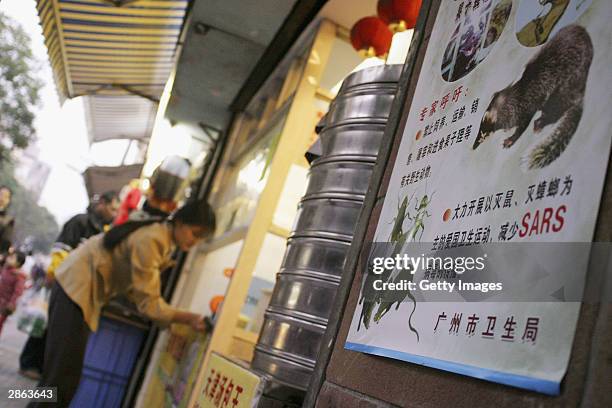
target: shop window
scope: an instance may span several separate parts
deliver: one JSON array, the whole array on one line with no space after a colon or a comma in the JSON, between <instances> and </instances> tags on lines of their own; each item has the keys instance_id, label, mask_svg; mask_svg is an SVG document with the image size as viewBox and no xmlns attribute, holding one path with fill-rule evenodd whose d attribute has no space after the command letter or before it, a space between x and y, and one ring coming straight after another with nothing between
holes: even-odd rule
<instances>
[{"instance_id":1,"label":"shop window","mask_svg":"<svg viewBox=\"0 0 612 408\"><path fill-rule=\"evenodd\" d=\"M276 145L284 124L284 118L280 119L263 137L253 148L242 150L235 163L226 175L225 180L213 201L217 216L217 225L216 236L220 236L240 227L246 227L253 219L259 197L266 183L269 173L269 167L274 154Z\"/></svg>"}]
</instances>

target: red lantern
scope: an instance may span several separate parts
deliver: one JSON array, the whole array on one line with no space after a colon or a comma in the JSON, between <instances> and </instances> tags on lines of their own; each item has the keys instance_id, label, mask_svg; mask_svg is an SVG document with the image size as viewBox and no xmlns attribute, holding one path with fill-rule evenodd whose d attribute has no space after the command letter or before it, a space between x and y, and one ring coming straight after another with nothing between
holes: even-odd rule
<instances>
[{"instance_id":1,"label":"red lantern","mask_svg":"<svg viewBox=\"0 0 612 408\"><path fill-rule=\"evenodd\" d=\"M378 16L386 23L393 32L400 32L409 29L413 29L416 25L416 23L421 6L423 0L378 0L377 7Z\"/></svg>"},{"instance_id":2,"label":"red lantern","mask_svg":"<svg viewBox=\"0 0 612 408\"><path fill-rule=\"evenodd\" d=\"M362 18L356 22L352 28L350 34L351 43L353 48L367 57L379 56L380 57L385 57L389 50L392 38L392 33L384 22L376 16Z\"/></svg>"}]
</instances>

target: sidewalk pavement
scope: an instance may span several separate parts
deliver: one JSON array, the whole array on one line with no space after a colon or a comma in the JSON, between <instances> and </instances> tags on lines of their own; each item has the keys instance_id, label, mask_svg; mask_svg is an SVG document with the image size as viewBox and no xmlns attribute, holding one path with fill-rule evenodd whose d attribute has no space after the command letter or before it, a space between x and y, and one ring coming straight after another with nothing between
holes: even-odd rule
<instances>
[{"instance_id":1,"label":"sidewalk pavement","mask_svg":"<svg viewBox=\"0 0 612 408\"><path fill-rule=\"evenodd\" d=\"M29 389L36 386L36 381L25 378L18 374L19 366L19 356L24 344L27 339L27 335L17 330L16 325L16 318L10 317L5 323L0 338L0 407L7 408L22 408L26 406L28 402L27 400L9 400L8 395L8 389Z\"/></svg>"}]
</instances>

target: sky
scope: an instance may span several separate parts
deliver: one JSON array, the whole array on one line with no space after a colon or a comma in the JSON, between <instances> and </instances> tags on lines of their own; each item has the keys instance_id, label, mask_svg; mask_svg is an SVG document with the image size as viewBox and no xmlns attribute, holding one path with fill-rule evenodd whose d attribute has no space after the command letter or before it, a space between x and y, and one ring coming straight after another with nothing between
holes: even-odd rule
<instances>
[{"instance_id":1,"label":"sky","mask_svg":"<svg viewBox=\"0 0 612 408\"><path fill-rule=\"evenodd\" d=\"M113 141L97 144L90 149L88 141L82 97L68 100L61 107L54 82L46 48L35 6L35 0L1 0L0 11L20 23L31 38L31 45L34 56L40 63L40 69L35 73L45 84L41 91L41 103L36 112L35 127L37 134L37 146L40 153L40 160L51 166L51 173L39 200L39 204L46 207L56 218L60 225L72 216L85 210L89 201L81 173L90 165L119 165L123 154L125 141Z\"/></svg>"},{"instance_id":2,"label":"sky","mask_svg":"<svg viewBox=\"0 0 612 408\"><path fill-rule=\"evenodd\" d=\"M40 199L39 204L46 207L56 218L60 225L71 216L84 210L87 206L88 200L83 179L80 173L86 166L89 151L83 105L81 98L66 101L62 107L59 103L59 99L54 83L34 0L1 0L0 11L20 23L31 38L32 51L36 59L40 61L40 68L36 74L44 83L41 93L41 102L36 112L35 127L37 135L37 146L40 152L40 159L51 166L51 172Z\"/></svg>"}]
</instances>

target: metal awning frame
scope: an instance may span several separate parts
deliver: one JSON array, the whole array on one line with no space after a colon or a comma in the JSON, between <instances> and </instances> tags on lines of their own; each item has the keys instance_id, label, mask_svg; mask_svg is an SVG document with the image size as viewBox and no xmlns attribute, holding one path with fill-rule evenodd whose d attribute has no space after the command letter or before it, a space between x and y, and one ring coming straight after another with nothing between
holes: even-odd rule
<instances>
[{"instance_id":1,"label":"metal awning frame","mask_svg":"<svg viewBox=\"0 0 612 408\"><path fill-rule=\"evenodd\" d=\"M105 3L112 5L116 7L121 7L138 1L140 0L101 0Z\"/></svg>"},{"instance_id":2,"label":"metal awning frame","mask_svg":"<svg viewBox=\"0 0 612 408\"><path fill-rule=\"evenodd\" d=\"M157 104L160 104L160 99L137 90L132 87L128 85L115 83L108 84L102 85L95 89L81 94L74 95L74 97L83 96L95 95L101 91L112 89L119 89L124 91L132 95L139 96Z\"/></svg>"}]
</instances>

